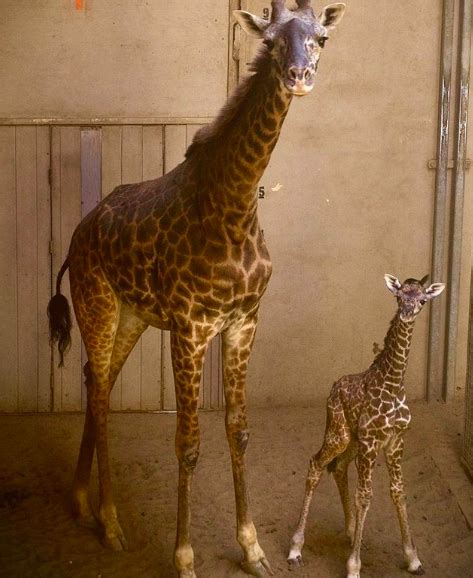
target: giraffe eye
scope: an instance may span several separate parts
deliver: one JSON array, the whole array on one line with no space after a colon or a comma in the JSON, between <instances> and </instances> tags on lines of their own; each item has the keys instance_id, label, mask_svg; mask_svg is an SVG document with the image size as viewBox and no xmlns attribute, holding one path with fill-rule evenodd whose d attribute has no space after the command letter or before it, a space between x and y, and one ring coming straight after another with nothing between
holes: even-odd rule
<instances>
[{"instance_id":1,"label":"giraffe eye","mask_svg":"<svg viewBox=\"0 0 473 578\"><path fill-rule=\"evenodd\" d=\"M325 44L328 39L328 37L323 37L318 39L318 43L321 48L323 48Z\"/></svg>"},{"instance_id":2,"label":"giraffe eye","mask_svg":"<svg viewBox=\"0 0 473 578\"><path fill-rule=\"evenodd\" d=\"M421 299L420 302L421 305L424 305L425 304L427 300L425 299Z\"/></svg>"}]
</instances>

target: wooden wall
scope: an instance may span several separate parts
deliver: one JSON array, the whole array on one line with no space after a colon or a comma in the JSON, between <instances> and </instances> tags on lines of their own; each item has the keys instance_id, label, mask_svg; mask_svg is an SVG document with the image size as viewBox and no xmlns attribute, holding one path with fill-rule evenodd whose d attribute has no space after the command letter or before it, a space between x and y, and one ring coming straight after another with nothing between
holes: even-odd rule
<instances>
[{"instance_id":1,"label":"wooden wall","mask_svg":"<svg viewBox=\"0 0 473 578\"><path fill-rule=\"evenodd\" d=\"M86 395L82 371L87 356L74 318L71 349L66 355L64 368L57 367L57 352L49 348L46 309L57 274L67 255L72 233L81 219L117 185L154 178L171 169L183 159L184 153L199 125L125 126L96 127L65 126L43 127L0 127L0 186L2 193L3 218L6 226L1 228L1 251L5 258L1 262L1 278L4 289L0 312L4 325L0 334L0 344L5 355L0 357L0 411L79 411L85 409ZM133 350L117 380L111 395L111 410L171 410L175 408L175 401L168 333L149 327ZM223 406L222 381L220 367L220 342L217 338L209 349L203 375L200 400L203 408ZM62 292L70 299L69 282L67 272L62 281Z\"/></svg>"},{"instance_id":2,"label":"wooden wall","mask_svg":"<svg viewBox=\"0 0 473 578\"><path fill-rule=\"evenodd\" d=\"M0 311L1 328L0 337L0 409L4 411L44 411L49 409L50 397L50 376L51 356L48 341L48 327L45 313L51 290L50 241L51 204L48 174L50 163L50 127L13 127L0 127L0 205L1 209L0 244L0 284L1 288Z\"/></svg>"}]
</instances>

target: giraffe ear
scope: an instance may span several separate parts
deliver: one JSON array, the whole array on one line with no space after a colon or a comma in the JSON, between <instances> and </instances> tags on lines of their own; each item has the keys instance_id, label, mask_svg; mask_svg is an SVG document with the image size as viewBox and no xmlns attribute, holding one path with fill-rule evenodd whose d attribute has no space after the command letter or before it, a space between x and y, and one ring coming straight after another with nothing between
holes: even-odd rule
<instances>
[{"instance_id":1,"label":"giraffe ear","mask_svg":"<svg viewBox=\"0 0 473 578\"><path fill-rule=\"evenodd\" d=\"M388 288L393 294L397 295L398 291L401 287L401 283L400 283L399 279L394 276L389 274L385 274L384 277L386 284Z\"/></svg>"},{"instance_id":2,"label":"giraffe ear","mask_svg":"<svg viewBox=\"0 0 473 578\"><path fill-rule=\"evenodd\" d=\"M233 10L233 15L243 30L249 35L258 38L262 38L265 31L268 27L270 25L270 21L242 10Z\"/></svg>"},{"instance_id":3,"label":"giraffe ear","mask_svg":"<svg viewBox=\"0 0 473 578\"><path fill-rule=\"evenodd\" d=\"M341 21L345 12L346 6L344 3L335 3L329 5L325 7L319 17L320 23L328 30L335 28Z\"/></svg>"},{"instance_id":4,"label":"giraffe ear","mask_svg":"<svg viewBox=\"0 0 473 578\"><path fill-rule=\"evenodd\" d=\"M436 297L442 293L445 288L445 284L443 283L432 283L426 290L425 288L425 293L429 299Z\"/></svg>"}]
</instances>

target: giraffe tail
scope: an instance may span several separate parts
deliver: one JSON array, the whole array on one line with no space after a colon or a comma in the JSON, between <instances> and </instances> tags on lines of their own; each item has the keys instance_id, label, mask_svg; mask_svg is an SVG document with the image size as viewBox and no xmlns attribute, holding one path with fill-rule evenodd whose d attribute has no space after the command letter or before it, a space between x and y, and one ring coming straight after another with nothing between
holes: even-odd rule
<instances>
[{"instance_id":1,"label":"giraffe tail","mask_svg":"<svg viewBox=\"0 0 473 578\"><path fill-rule=\"evenodd\" d=\"M60 287L62 278L69 265L69 260L67 257L58 274L56 284L56 293L49 302L47 310L49 320L50 342L52 346L57 343L60 359L58 367L64 366L64 354L69 350L71 343L71 334L72 323L70 307L67 298L61 294Z\"/></svg>"}]
</instances>

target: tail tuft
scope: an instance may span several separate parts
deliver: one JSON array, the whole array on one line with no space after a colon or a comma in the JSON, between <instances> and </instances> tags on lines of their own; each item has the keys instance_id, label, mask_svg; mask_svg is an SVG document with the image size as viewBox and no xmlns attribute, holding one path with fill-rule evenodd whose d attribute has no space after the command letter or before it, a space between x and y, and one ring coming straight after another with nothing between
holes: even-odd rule
<instances>
[{"instance_id":1,"label":"tail tuft","mask_svg":"<svg viewBox=\"0 0 473 578\"><path fill-rule=\"evenodd\" d=\"M50 336L50 343L53 344L57 343L60 357L59 367L64 366L64 354L69 350L71 343L71 333L72 323L70 307L67 298L58 292L49 302L47 310L49 320Z\"/></svg>"}]
</instances>

